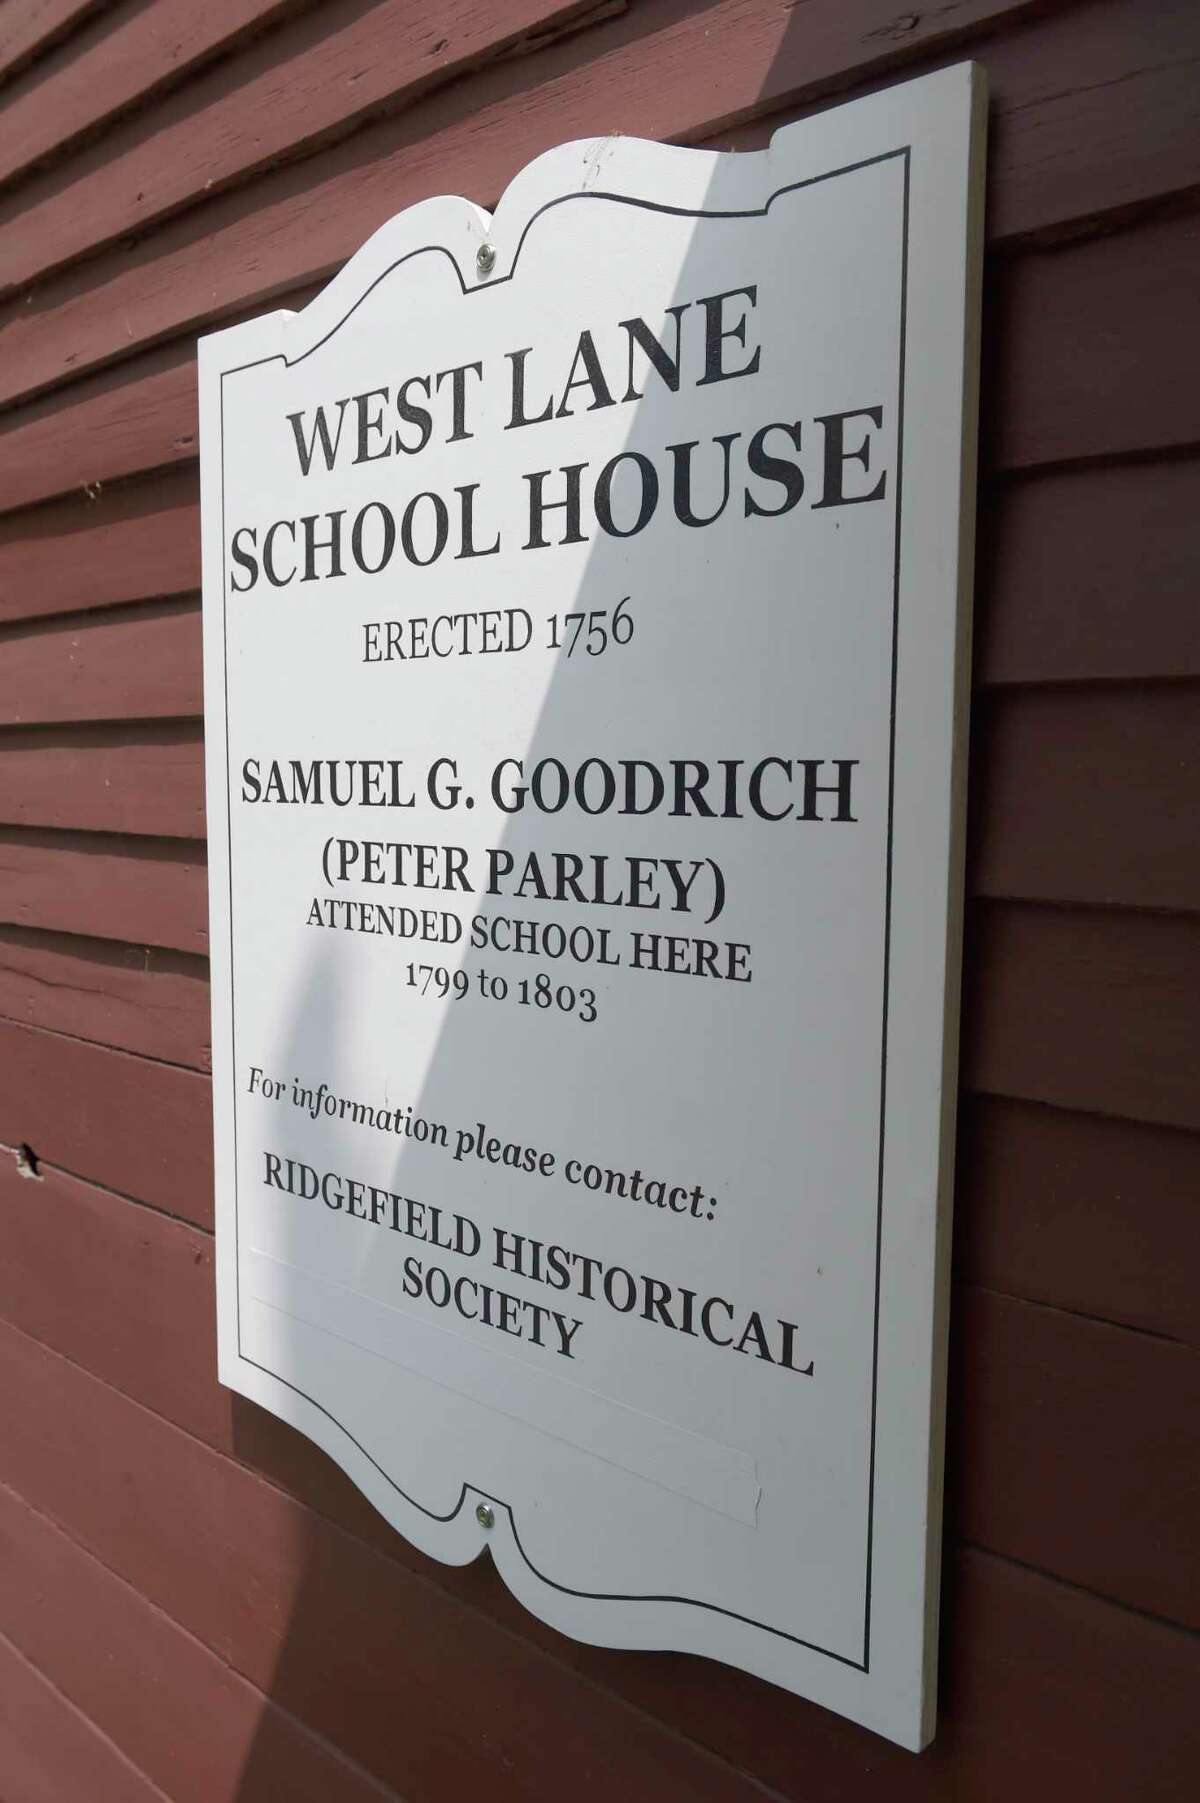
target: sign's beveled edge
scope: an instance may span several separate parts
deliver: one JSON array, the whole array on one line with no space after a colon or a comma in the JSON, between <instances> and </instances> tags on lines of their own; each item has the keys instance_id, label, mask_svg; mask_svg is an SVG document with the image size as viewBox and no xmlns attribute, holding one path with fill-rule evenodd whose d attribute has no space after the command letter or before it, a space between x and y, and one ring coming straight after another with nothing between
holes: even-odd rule
<instances>
[{"instance_id":1,"label":"sign's beveled edge","mask_svg":"<svg viewBox=\"0 0 1200 1803\"><path fill-rule=\"evenodd\" d=\"M223 378L251 364L280 358L290 366L319 348L384 277L409 256L436 247L453 262L464 297L511 280L526 235L537 217L562 202L591 196L695 215L764 214L778 191L843 172L836 167L804 172L809 142L819 143L821 163L831 163L830 127L841 127L852 167L915 151L928 172L971 138L971 167L955 171L968 220L959 325L958 394L965 425L958 560L954 725L957 790L965 768L964 670L969 658L975 391L984 100L982 70L966 63L780 129L763 152L727 153L689 150L621 137L576 141L545 152L514 178L492 217L461 197L443 197L419 203L384 223L301 313L279 311L210 335L200 341L206 711L217 730L205 734L210 823L219 854L210 862L210 903L213 921L214 1109L219 1197L231 1147L229 1041L233 1029L227 937L231 909L224 661L223 529L212 508L210 474L220 459ZM908 1550L920 1567L922 1674L918 1696L891 1685L879 1659L857 1664L791 1636L802 1668L831 1657L845 1670L809 1669L781 1678L777 1657L763 1657L762 1639L781 1632L723 1611L720 1647L695 1630L695 1612L715 1607L686 1599L598 1597L572 1590L539 1573L525 1554L509 1504L464 1482L451 1513L436 1518L406 1497L368 1453L317 1403L242 1356L235 1347L237 1255L218 1244L219 1378L289 1421L326 1450L400 1533L446 1563L467 1563L488 1546L509 1589L539 1617L576 1638L597 1644L704 1652L785 1684L917 1750L931 1737L933 1725L948 1244L961 905L962 796L948 796L947 912L943 940L946 1012L937 1025L944 1076L929 1265L938 1269L925 1326L932 1381L923 1388L928 1430L912 1437L929 1481L920 1544ZM478 1497L497 1508L496 1526L485 1533L464 1504ZM485 241L496 249L496 264L486 277L476 270L476 253ZM887 147L869 155L851 153L872 137ZM644 1606L656 1604L653 1626Z\"/></svg>"}]
</instances>

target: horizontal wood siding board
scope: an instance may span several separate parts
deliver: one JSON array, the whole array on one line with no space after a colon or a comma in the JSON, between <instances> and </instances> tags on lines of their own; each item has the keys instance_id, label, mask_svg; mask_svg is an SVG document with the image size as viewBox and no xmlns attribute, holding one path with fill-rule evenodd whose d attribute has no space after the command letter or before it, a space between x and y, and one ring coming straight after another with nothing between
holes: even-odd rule
<instances>
[{"instance_id":1,"label":"horizontal wood siding board","mask_svg":"<svg viewBox=\"0 0 1200 1803\"><path fill-rule=\"evenodd\" d=\"M961 1279L1018 1297L1173 1338L1200 1350L1200 1288L1195 1281L1195 1247L1200 1186L1200 1135L984 1096L966 1096L961 1107L954 1228L956 1266Z\"/></svg>"},{"instance_id":2,"label":"horizontal wood siding board","mask_svg":"<svg viewBox=\"0 0 1200 1803\"><path fill-rule=\"evenodd\" d=\"M204 848L195 843L47 831L23 833L4 827L0 831L0 924L167 948L199 955L208 953L207 876Z\"/></svg>"},{"instance_id":3,"label":"horizontal wood siding board","mask_svg":"<svg viewBox=\"0 0 1200 1803\"><path fill-rule=\"evenodd\" d=\"M1000 267L989 288L990 321L985 336L982 456L986 469L1009 472L1066 462L1188 449L1200 442L1200 337L1193 328L1190 281L1200 239L1200 223L1190 216L1160 221L1105 238L1024 256ZM152 352L114 374L102 374L18 413L0 438L0 488L9 511L92 485L196 460L198 426L195 360L191 344ZM1140 321L1136 335L1127 329L1133 316Z\"/></svg>"},{"instance_id":4,"label":"horizontal wood siding board","mask_svg":"<svg viewBox=\"0 0 1200 1803\"><path fill-rule=\"evenodd\" d=\"M965 1539L1191 1629L1200 1628L1200 1548L1194 1528L1200 1509L1200 1354L1189 1347L986 1291L958 1292L953 1333L950 1455L947 1476L951 1522Z\"/></svg>"},{"instance_id":5,"label":"horizontal wood siding board","mask_svg":"<svg viewBox=\"0 0 1200 1803\"><path fill-rule=\"evenodd\" d=\"M976 700L972 723L968 888L972 894L1189 911L1200 909L1200 860L1195 847L1195 825L1200 807L1200 684L1171 688L1117 687L998 692Z\"/></svg>"},{"instance_id":6,"label":"horizontal wood siding board","mask_svg":"<svg viewBox=\"0 0 1200 1803\"><path fill-rule=\"evenodd\" d=\"M1195 1031L1200 1012L1200 923L1187 918L986 903L971 912L964 962L963 1082L973 1090L1194 1130L1200 1126L1200 1097L1195 1080Z\"/></svg>"},{"instance_id":7,"label":"horizontal wood siding board","mask_svg":"<svg viewBox=\"0 0 1200 1803\"><path fill-rule=\"evenodd\" d=\"M127 612L66 616L51 624L27 622L0 632L0 727L67 721L170 719L198 717L203 711L200 609L195 601L154 602Z\"/></svg>"},{"instance_id":8,"label":"horizontal wood siding board","mask_svg":"<svg viewBox=\"0 0 1200 1803\"><path fill-rule=\"evenodd\" d=\"M217 1383L212 1236L189 1224L145 1208L49 1167L37 1179L20 1174L12 1157L0 1156L0 1235L5 1253L0 1264L0 1317L208 1443L229 1448L231 1394Z\"/></svg>"},{"instance_id":9,"label":"horizontal wood siding board","mask_svg":"<svg viewBox=\"0 0 1200 1803\"><path fill-rule=\"evenodd\" d=\"M1200 676L1200 611L1195 604L1196 569L1200 564L1200 459L1056 471L986 485L980 497L976 561L975 658L977 680L990 685Z\"/></svg>"},{"instance_id":10,"label":"horizontal wood siding board","mask_svg":"<svg viewBox=\"0 0 1200 1803\"><path fill-rule=\"evenodd\" d=\"M1198 1465L1189 1426L1194 1417L1200 1354L1169 1341L965 1286L956 1291L951 1524L976 1544L1137 1608L1194 1626L1200 1617L1200 1562L1193 1548ZM192 1228L52 1170L39 1182L20 1175L13 1161L0 1160L0 1230L4 1234L0 1317L210 1444L228 1452L237 1445L231 1397L216 1384L212 1292L212 1241ZM80 1305L89 1288L111 1298L103 1319ZM1087 1506L1087 1526L1077 1520L1078 1506Z\"/></svg>"},{"instance_id":11,"label":"horizontal wood siding board","mask_svg":"<svg viewBox=\"0 0 1200 1803\"><path fill-rule=\"evenodd\" d=\"M210 1005L207 961L178 953L38 931L0 926L0 1018L205 1071L210 1066Z\"/></svg>"},{"instance_id":12,"label":"horizontal wood siding board","mask_svg":"<svg viewBox=\"0 0 1200 1803\"><path fill-rule=\"evenodd\" d=\"M1200 134L1180 125L1191 117L1190 99L1200 47L1200 24L1190 0L1155 0L1151 6L1123 0L1093 0L1085 7L1043 11L1003 32L944 54L920 58L919 69L942 67L968 54L986 68L989 90L988 202L985 229L994 244L1047 241L1084 232L1158 204L1186 204L1200 184ZM792 108L720 134L715 148L760 149ZM889 85L873 79L852 90L855 96Z\"/></svg>"},{"instance_id":13,"label":"horizontal wood siding board","mask_svg":"<svg viewBox=\"0 0 1200 1803\"><path fill-rule=\"evenodd\" d=\"M207 956L207 885L206 848L197 842L108 834L0 827L0 929L31 929L51 935L69 935L95 945L101 961L108 962L110 945L142 954L151 948Z\"/></svg>"},{"instance_id":14,"label":"horizontal wood siding board","mask_svg":"<svg viewBox=\"0 0 1200 1803\"><path fill-rule=\"evenodd\" d=\"M186 467L119 488L106 487L91 495L81 493L0 522L0 623L193 593L201 587L198 482L195 469Z\"/></svg>"},{"instance_id":15,"label":"horizontal wood siding board","mask_svg":"<svg viewBox=\"0 0 1200 1803\"><path fill-rule=\"evenodd\" d=\"M447 95L437 96L305 164L267 174L252 190L218 198L157 230L149 239L43 283L28 305L16 298L0 316L0 342L8 351L0 378L0 402L13 400L132 351L269 302L330 275L368 234L399 208L434 193L458 192L489 206L526 161L566 138L592 135L601 127L644 137L727 143L719 118L779 106L785 98L825 97L856 44L910 58L926 30L947 29L946 14L915 14L907 31L880 32L874 5L804 7L728 0L682 20L677 6L644 6L587 34L590 59L581 63L575 46L544 54L526 69L500 68ZM1176 69L1189 81L1200 28L1189 0L1154 9L1136 43L1128 28L1127 0L1100 8L1104 29L1079 37L1076 8L1036 16L1023 32L967 42L934 63L980 55L991 79L993 118L1010 121L1012 132L993 129L991 221L1007 218L1008 235L1100 213L1115 191L1119 210L1160 193L1170 173L1181 186L1197 179L1194 154L1167 112L1163 170L1144 155L1145 121L1158 118L1158 85ZM1048 214L1047 136L1073 172L1068 211ZM1122 108L1132 109L1141 128L1133 129Z\"/></svg>"},{"instance_id":16,"label":"horizontal wood siding board","mask_svg":"<svg viewBox=\"0 0 1200 1803\"><path fill-rule=\"evenodd\" d=\"M220 1658L34 1510L10 1488L0 1484L0 1567L3 1571L7 1632L26 1657L176 1803L309 1803L387 1803L393 1795L234 1672Z\"/></svg>"},{"instance_id":17,"label":"horizontal wood siding board","mask_svg":"<svg viewBox=\"0 0 1200 1803\"><path fill-rule=\"evenodd\" d=\"M1008 1785L1035 1780L1049 1750L1070 1761L1096 1798L1185 1796L1185 1788L1158 1789L1180 1758L1187 1762L1196 1727L1179 1702L1196 1673L1196 1646L1188 1637L976 1553L952 1560L946 1632L957 1653L938 1742L918 1761L835 1718L715 1663L614 1653L575 1645L531 1620L522 1640L510 1631L521 1615L484 1562L462 1573L426 1561L385 1528L383 1546L372 1548L21 1335L0 1329L0 1357L15 1489L133 1587L249 1675L270 1669L273 1694L286 1709L345 1744L407 1795L558 1798L564 1768L580 1773L578 1794L606 1797L653 1778L651 1795L731 1798L748 1793L741 1767L784 1796L821 1795L933 1799L959 1796L969 1773L988 1782L970 1793L1000 1798ZM713 1768L682 1738L671 1753L660 1723L728 1760L715 1789ZM355 1623L355 1659L330 1663L348 1621ZM472 1764L490 1759L491 1779L481 1788ZM129 1477L135 1472L142 1508L129 1510ZM534 1736L522 1726L534 1698L539 1728ZM631 1701L644 1719L622 1720ZM1150 1709L1133 1730L1132 1709Z\"/></svg>"},{"instance_id":18,"label":"horizontal wood siding board","mask_svg":"<svg viewBox=\"0 0 1200 1803\"><path fill-rule=\"evenodd\" d=\"M211 1084L203 1074L65 1036L0 1020L0 1067L5 1074L0 1090L0 1144L31 1149L37 1167L53 1166L211 1230L213 1225L213 1170Z\"/></svg>"},{"instance_id":19,"label":"horizontal wood siding board","mask_svg":"<svg viewBox=\"0 0 1200 1803\"><path fill-rule=\"evenodd\" d=\"M198 409L195 346L190 345L151 355L142 366L124 371L119 382L104 376L78 385L36 412L38 416L0 436L0 492L14 507L48 500L72 491L82 494L115 480L170 466L195 465L198 442Z\"/></svg>"},{"instance_id":20,"label":"horizontal wood siding board","mask_svg":"<svg viewBox=\"0 0 1200 1803\"><path fill-rule=\"evenodd\" d=\"M1194 275L1200 253L1200 217L1190 213L1060 249L1031 252L1003 264L995 273L985 302L981 407L981 455L985 468L1008 470L1195 447L1200 441L1200 334L1187 328Z\"/></svg>"},{"instance_id":21,"label":"horizontal wood siding board","mask_svg":"<svg viewBox=\"0 0 1200 1803\"><path fill-rule=\"evenodd\" d=\"M185 0L154 0L149 8L137 0L126 0L76 35L66 49L57 51L5 91L5 137L0 149L0 184L7 184L27 168L53 154L58 160L81 134L92 135L115 116L170 85L178 85L206 61L233 48L242 36L304 6L305 0Z\"/></svg>"},{"instance_id":22,"label":"horizontal wood siding board","mask_svg":"<svg viewBox=\"0 0 1200 1803\"><path fill-rule=\"evenodd\" d=\"M168 1803L165 1793L140 1772L95 1725L0 1633L0 1772L8 1796L23 1803L64 1803L70 1799L86 1799L88 1803Z\"/></svg>"},{"instance_id":23,"label":"horizontal wood siding board","mask_svg":"<svg viewBox=\"0 0 1200 1803\"><path fill-rule=\"evenodd\" d=\"M331 140L384 106L393 108L527 35L588 18L588 0L454 0L436 9L413 8L405 0L339 0L298 17L136 117L117 123L100 144L85 149L67 165L30 178L11 198L0 198L0 290L21 287L59 265L75 260L111 240L135 234L214 189L220 189L279 159Z\"/></svg>"},{"instance_id":24,"label":"horizontal wood siding board","mask_svg":"<svg viewBox=\"0 0 1200 1803\"><path fill-rule=\"evenodd\" d=\"M998 128L991 157L993 203L988 231L995 242L1006 243L1033 238L1050 239L1128 216L1157 202L1192 205L1200 184L1200 133L1180 127L1190 116L1200 45L1200 28L1191 0L1154 0L1153 6L1132 8L1123 0L1111 0L1082 16L1057 18L1037 44L1002 43L995 58L985 58L997 92L1006 93L1008 73L1035 53L1044 84L1043 93L997 109ZM1069 90L1055 92L1060 46L1064 67L1073 64Z\"/></svg>"},{"instance_id":25,"label":"horizontal wood siding board","mask_svg":"<svg viewBox=\"0 0 1200 1803\"><path fill-rule=\"evenodd\" d=\"M0 80L7 82L34 57L43 54L91 15L103 11L113 0L7 0L0 15Z\"/></svg>"},{"instance_id":26,"label":"horizontal wood siding board","mask_svg":"<svg viewBox=\"0 0 1200 1803\"><path fill-rule=\"evenodd\" d=\"M202 729L199 720L176 724L59 727L32 731L11 731L0 736L0 824L30 827L81 828L111 834L137 833L188 839L202 838L206 834Z\"/></svg>"}]
</instances>

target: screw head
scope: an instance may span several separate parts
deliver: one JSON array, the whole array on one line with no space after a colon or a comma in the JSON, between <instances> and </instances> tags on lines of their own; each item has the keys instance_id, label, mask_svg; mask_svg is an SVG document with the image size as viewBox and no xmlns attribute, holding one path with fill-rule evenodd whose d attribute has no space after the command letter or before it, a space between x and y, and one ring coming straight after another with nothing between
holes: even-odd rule
<instances>
[{"instance_id":1,"label":"screw head","mask_svg":"<svg viewBox=\"0 0 1200 1803\"><path fill-rule=\"evenodd\" d=\"M479 274L486 277L492 273L496 263L496 252L492 244L484 242L478 247L476 258L476 264Z\"/></svg>"},{"instance_id":2,"label":"screw head","mask_svg":"<svg viewBox=\"0 0 1200 1803\"><path fill-rule=\"evenodd\" d=\"M475 1512L477 1521L482 1528L489 1530L494 1526L495 1518L494 1512L491 1506L482 1501L477 1504Z\"/></svg>"}]
</instances>

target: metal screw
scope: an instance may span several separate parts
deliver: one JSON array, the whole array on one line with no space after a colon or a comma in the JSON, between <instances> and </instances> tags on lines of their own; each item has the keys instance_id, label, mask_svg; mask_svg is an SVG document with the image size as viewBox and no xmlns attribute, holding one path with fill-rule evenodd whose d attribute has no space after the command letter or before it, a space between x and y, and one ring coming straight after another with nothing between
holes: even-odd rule
<instances>
[{"instance_id":1,"label":"metal screw","mask_svg":"<svg viewBox=\"0 0 1200 1803\"><path fill-rule=\"evenodd\" d=\"M477 1521L482 1528L489 1530L494 1526L495 1520L494 1511L490 1505L482 1501L476 1505L475 1513Z\"/></svg>"},{"instance_id":2,"label":"metal screw","mask_svg":"<svg viewBox=\"0 0 1200 1803\"><path fill-rule=\"evenodd\" d=\"M492 245L485 242L478 247L476 258L476 263L479 274L486 277L493 271L496 261L496 251Z\"/></svg>"}]
</instances>

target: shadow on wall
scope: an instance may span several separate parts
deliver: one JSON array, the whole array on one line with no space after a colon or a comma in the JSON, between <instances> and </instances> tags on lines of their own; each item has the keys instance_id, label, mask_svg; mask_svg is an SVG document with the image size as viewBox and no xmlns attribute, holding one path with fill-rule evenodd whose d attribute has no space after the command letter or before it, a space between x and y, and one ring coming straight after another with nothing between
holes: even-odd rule
<instances>
[{"instance_id":1,"label":"shadow on wall","mask_svg":"<svg viewBox=\"0 0 1200 1803\"><path fill-rule=\"evenodd\" d=\"M553 319L542 340L555 343L550 385L530 358L528 408L539 407L551 387L575 416L611 400L622 430L611 488L597 498L594 467L579 474L578 551L561 551L575 524L553 423L502 446L522 470L547 469L537 604L528 601L530 550L464 582L459 607L528 607L538 629L553 608L602 616L610 636L602 657L564 643L518 743L504 737L499 755L523 760L526 775L543 759L680 756L699 705L721 706L722 671L742 643L769 665L775 614L794 598L792 531L780 525L787 478L746 468L753 425L813 417L860 397L780 396L766 383L729 383L702 413L713 434L689 447L681 435L697 432L694 385L713 352L733 369L750 308L706 308L701 300L737 286L709 239L683 254L669 306L603 299L586 317ZM907 1756L741 1673L684 1656L602 1651L564 1640L520 1609L485 1558L457 1569L429 1559L400 1537L308 1440L240 1396L230 1398L237 1454L316 1508L289 1549L270 1548L254 1627L278 1638L270 1692L277 1702L407 1799L560 1797L568 1770L573 1794L608 1798L638 1779L635 1731L619 1705L563 1672L568 1665L636 1700L683 1715L698 1738L731 1711L779 1736L834 1737L852 1758L886 1770ZM386 1069L362 1099L439 1123L484 1118L503 1136L562 1144L557 1122L566 1117L601 1164L619 1163L625 1122L593 1118L578 1095L573 1050L586 1034L584 992L609 1003L604 965L506 956L487 946L448 949L313 929L312 953L277 1051L279 1074L340 1091L339 1072L362 1030L357 1003L340 978L341 960L370 960L373 1008L390 1011L398 1043L432 1004L405 983L409 959L461 971L471 999L442 1002L437 1045L409 1094ZM490 1177L467 1189L460 1169L421 1145L380 1139L347 1122L328 1125L317 1152L305 1116L290 1109L274 1140L282 1153L472 1217L485 1231L498 1219ZM694 1094L679 1092L686 1075L663 1069L654 1013L662 979L650 979L638 1032L622 1036L622 1084L632 1096L668 1084L681 1125L728 1081L718 1002L696 983ZM561 825L527 811L511 813L495 846L508 856L509 896L529 853L547 849L704 857L685 822L627 818L601 838L568 810ZM704 567L729 593L729 643L704 648L712 695L679 690L677 648L695 634L690 573ZM565 1244L587 1246L589 1198L549 1184L516 1224ZM454 911L625 927L616 908L556 908L528 888L520 901L461 896ZM312 1203L288 1197L270 1253L280 1268L312 1266ZM241 1803L279 1796L278 1730L265 1720L241 1775ZM427 1250L338 1216L365 1287L372 1262ZM313 1337L296 1312L276 1312L272 1343L289 1370L313 1365ZM355 618L428 611L417 571L382 606L365 583L354 590ZM511 990L545 970L575 999L516 1020ZM333 755L423 758L429 747L409 743L402 717L383 742L372 726L369 745L340 744ZM611 621L626 597L640 657L623 668ZM404 826L359 826L353 813L321 831L402 839ZM318 893L405 904L413 895L349 884ZM654 1772L655 1797L697 1795L696 1778ZM781 1146L789 1137L789 1091L781 1077L769 1101ZM498 697L521 686L517 657L493 659ZM393 696L423 668L379 666L380 692ZM721 752L748 758L762 739L753 720ZM655 336L633 349L617 322L637 313ZM463 1413L448 1392L436 1469ZM704 210L721 212L726 166L715 163ZM470 1493L431 1499L433 1510L475 1509ZM535 1083L510 1063L512 1046L528 1044ZM497 974L510 981L506 1004L481 999ZM597 363L576 353L582 329L593 332ZM619 736L604 725L612 694L620 694ZM505 543L534 529L525 518L504 524ZM404 471L377 492L416 492ZM453 843L454 814L441 830L422 820L422 830ZM250 1051L239 1056L238 1091L246 1093ZM455 722L437 750L458 755ZM596 222L588 243L604 243L612 222ZM679 394L665 376L679 347ZM290 747L262 745L263 758L288 757ZM464 1446L460 1477L472 1482L471 1454ZM732 1773L707 1776L715 1798ZM665 930L704 931L682 916ZM673 1260L667 1225L659 1265ZM626 398L635 369L641 398ZM496 1336L477 1336L488 1358Z\"/></svg>"}]
</instances>

